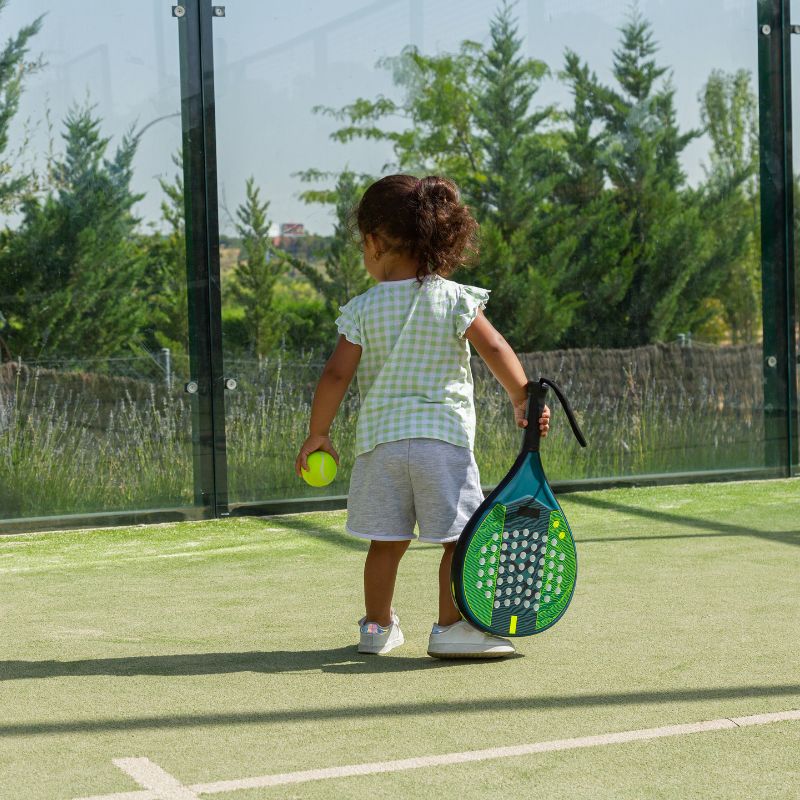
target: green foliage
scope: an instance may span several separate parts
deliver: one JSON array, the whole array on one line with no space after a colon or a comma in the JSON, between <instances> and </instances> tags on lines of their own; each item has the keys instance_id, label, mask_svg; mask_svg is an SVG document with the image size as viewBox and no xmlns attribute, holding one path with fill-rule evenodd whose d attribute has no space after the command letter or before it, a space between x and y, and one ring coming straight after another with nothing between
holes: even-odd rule
<instances>
[{"instance_id":1,"label":"green foliage","mask_svg":"<svg viewBox=\"0 0 800 800\"><path fill-rule=\"evenodd\" d=\"M710 180L698 188L689 187L680 161L685 149L703 131L679 129L669 70L656 61L657 45L650 25L635 8L622 27L619 45L613 54L613 85L605 85L575 53L567 51L562 76L573 96L570 109L535 108L536 96L549 68L541 62L524 56L511 6L504 1L491 21L487 45L464 40L457 52L428 56L411 47L380 63L391 70L403 100L361 98L339 110L322 109L344 124L332 137L343 142L361 138L390 142L396 159L391 169L444 173L458 182L481 225L481 252L469 281L493 289L488 311L517 350L565 346L627 346L672 338L679 332L707 326L722 307L736 341L751 341L757 327L756 307L757 231L752 225L757 201L752 178L753 104L746 73L733 78L711 77L703 120L714 144ZM405 128L397 131L396 116L405 121Z\"/></svg>"},{"instance_id":2,"label":"green foliage","mask_svg":"<svg viewBox=\"0 0 800 800\"><path fill-rule=\"evenodd\" d=\"M508 4L504 4L490 24L490 43L476 60L474 89L475 141L482 174L472 176L464 183L473 198L475 213L482 225L481 250L474 277L475 282L493 290L488 315L498 321L510 342L521 350L555 347L571 324L579 302L578 294L564 283L567 267L577 242L564 228L559 210L550 200L555 186L562 180L563 140L545 128L555 120L555 108L531 109L542 80L550 72L544 63L522 57L522 44Z\"/></svg>"},{"instance_id":3,"label":"green foliage","mask_svg":"<svg viewBox=\"0 0 800 800\"><path fill-rule=\"evenodd\" d=\"M756 341L761 331L760 197L758 187L759 158L758 147L758 112L755 94L750 84L750 74L743 69L731 75L715 69L709 78L700 97L702 121L711 140L710 166L707 170L706 194L712 199L710 205L713 210L708 223L716 234L716 255L726 276L716 293L733 344Z\"/></svg>"},{"instance_id":4,"label":"green foliage","mask_svg":"<svg viewBox=\"0 0 800 800\"><path fill-rule=\"evenodd\" d=\"M162 217L167 229L166 233L156 232L142 239L141 246L146 249L148 266L145 278L145 294L150 311L149 316L148 345L151 349L166 347L175 355L188 355L188 344L189 338L188 321L187 272L185 232L185 203L182 170L182 154L179 150L172 158L172 162L180 171L173 176L172 183L159 177L159 184L166 197L161 202Z\"/></svg>"},{"instance_id":5,"label":"green foliage","mask_svg":"<svg viewBox=\"0 0 800 800\"><path fill-rule=\"evenodd\" d=\"M64 123L65 154L54 161L53 176L56 183L42 199L30 196L22 202L22 224L15 233L4 232L0 255L0 264L11 299L8 309L12 330L7 339L14 352L30 359L47 353L79 358L111 356L127 350L130 343L146 325L148 313L141 290L147 262L133 235L138 222L131 209L142 196L131 191L132 163L138 141L131 133L124 135L111 160L104 157L110 139L100 136L100 120L92 116L91 108L71 108Z\"/></svg>"},{"instance_id":6,"label":"green foliage","mask_svg":"<svg viewBox=\"0 0 800 800\"><path fill-rule=\"evenodd\" d=\"M20 29L15 36L9 38L0 53L0 211L7 212L13 208L27 189L30 179L30 175L21 175L13 176L14 168L13 160L7 160L4 155L9 143L9 126L18 110L25 77L41 68L41 61L26 61L31 39L41 31L43 16L39 16L36 20ZM9 0L0 0L0 15L4 10Z\"/></svg>"},{"instance_id":7,"label":"green foliage","mask_svg":"<svg viewBox=\"0 0 800 800\"><path fill-rule=\"evenodd\" d=\"M668 339L696 324L702 317L703 302L718 287L722 274L706 224L715 211L707 196L688 187L680 163L681 153L700 131L679 131L674 105L674 90L664 69L654 59L657 48L649 23L634 9L622 29L620 47L613 53L614 86L605 86L574 53L567 51L564 75L573 95L573 108L566 114L571 128L566 135L569 179L556 192L574 219L572 226L579 240L572 273L585 301L565 342L573 346L626 346Z\"/></svg>"},{"instance_id":8,"label":"green foliage","mask_svg":"<svg viewBox=\"0 0 800 800\"><path fill-rule=\"evenodd\" d=\"M468 280L493 290L487 314L500 322L509 340L519 349L553 346L571 324L578 301L577 293L564 284L563 267L576 243L572 237L560 235L560 220L555 216L550 196L559 179L558 167L563 143L547 126L555 120L555 108L532 108L547 68L543 62L524 57L509 3L504 3L491 22L489 44L464 41L457 53L428 56L409 46L397 57L382 60L382 65L392 70L395 82L403 92L402 103L379 96L374 102L362 98L339 110L326 109L322 111L345 123L332 137L345 143L359 137L391 142L396 160L395 168L420 174L431 172L446 174L458 183L482 227L481 253ZM400 116L409 126L399 133L389 119Z\"/></svg>"},{"instance_id":9,"label":"green foliage","mask_svg":"<svg viewBox=\"0 0 800 800\"><path fill-rule=\"evenodd\" d=\"M541 125L554 117L553 106L532 113L531 106L543 79L549 71L545 63L522 57L522 42L511 17L510 7L505 3L490 24L490 44L475 62L474 100L475 142L484 174L470 177L473 183L470 191L482 220L492 220L507 242L512 233L529 222L532 208L539 210L552 181L552 166L547 137L542 134Z\"/></svg>"},{"instance_id":10,"label":"green foliage","mask_svg":"<svg viewBox=\"0 0 800 800\"><path fill-rule=\"evenodd\" d=\"M273 307L276 318L280 319L284 333L284 347L287 352L296 355L307 353L315 355L327 355L335 338L335 331L326 302L307 281L295 279L283 279L276 284L273 299Z\"/></svg>"},{"instance_id":11,"label":"green foliage","mask_svg":"<svg viewBox=\"0 0 800 800\"><path fill-rule=\"evenodd\" d=\"M246 350L251 354L262 356L268 354L280 343L283 332L281 322L276 319L272 306L274 287L279 276L285 272L284 258L272 246L269 233L270 223L267 216L269 202L260 200L259 191L252 176L246 183L246 201L237 208L237 231L241 240L240 255L228 289L229 297L243 309L245 325L247 332Z\"/></svg>"},{"instance_id":12,"label":"green foliage","mask_svg":"<svg viewBox=\"0 0 800 800\"><path fill-rule=\"evenodd\" d=\"M455 52L427 55L412 47L378 63L392 73L398 97L359 98L341 109L318 108L341 123L332 138L342 142L364 139L390 143L394 161L386 169L447 175L457 182L481 225L480 254L465 280L492 289L489 315L517 350L591 346L619 347L670 339L679 332L694 331L716 340L755 342L760 332L760 235L756 101L748 72L712 72L699 98L703 131L679 129L669 69L656 61L658 48L650 24L634 9L623 25L608 86L577 54L567 50L560 78L572 93L569 107L537 106L541 84L550 74L547 64L525 55L511 4L504 1L490 21L486 42L463 41ZM138 139L132 131L123 137L113 157L89 108L72 108L64 122L64 154L51 159L46 185L38 193L28 175L13 175L12 160L6 156L9 125L18 109L25 76L40 66L25 59L31 40L41 28L41 17L12 36L0 54L0 210L18 208L23 219L17 230L0 231L2 352L32 358L48 353L97 357L119 354L135 340L185 355L188 341L184 188L180 172L169 182L161 178L163 231L139 232L130 180ZM265 356L283 347L306 352L327 350L339 306L370 286L351 214L371 177L344 168L330 188L306 189L301 196L308 202L331 205L336 215L333 236L299 239L290 254L275 247L269 236L268 207L251 177L235 221L239 261L224 286L226 345L243 353ZM687 146L703 132L712 142L704 181L690 188L680 162ZM307 184L332 177L313 169L300 174Z\"/></svg>"},{"instance_id":13,"label":"green foliage","mask_svg":"<svg viewBox=\"0 0 800 800\"><path fill-rule=\"evenodd\" d=\"M334 190L305 192L303 196L306 201L333 205L335 213L334 234L328 239L324 254L324 259L321 265L297 257L285 255L286 261L310 282L324 300L328 320L332 321L338 315L340 306L356 295L366 291L374 282L366 271L353 216L366 184L370 181L347 170L338 174ZM303 175L304 180L315 180L322 177L322 173L311 171Z\"/></svg>"}]
</instances>

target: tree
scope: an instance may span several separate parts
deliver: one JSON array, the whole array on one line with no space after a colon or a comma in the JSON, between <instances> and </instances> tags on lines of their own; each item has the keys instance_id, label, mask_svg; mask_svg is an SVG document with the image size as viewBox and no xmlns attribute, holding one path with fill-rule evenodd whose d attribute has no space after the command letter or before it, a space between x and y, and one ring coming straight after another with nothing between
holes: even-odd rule
<instances>
[{"instance_id":1,"label":"tree","mask_svg":"<svg viewBox=\"0 0 800 800\"><path fill-rule=\"evenodd\" d=\"M129 132L124 135L111 160L104 157L110 140L101 136L99 119L93 117L90 108L71 108L64 122L65 152L54 161L53 176L55 184L41 200L30 195L21 203L22 223L17 231L5 234L1 266L13 299L9 307L13 331L8 342L19 354L32 359L46 353L79 358L111 356L127 350L147 322L147 310L141 293L146 260L134 234L138 221L131 208L144 196L131 192L132 163L139 140Z\"/></svg>"},{"instance_id":2,"label":"tree","mask_svg":"<svg viewBox=\"0 0 800 800\"><path fill-rule=\"evenodd\" d=\"M680 162L681 153L701 131L681 131L676 120L674 93L666 68L659 66L654 58L657 48L649 23L635 9L621 29L621 43L612 56L616 87L605 86L568 51L565 73L575 97L571 146L580 189L571 193L573 202L583 194L584 205L575 205L581 216L588 211L583 231L592 233L604 230L603 219L612 224L601 237L588 244L579 274L587 300L576 320L571 342L604 346L628 346L672 338L678 331L690 329L704 319L706 298L715 293L724 277L724 267L707 228L710 208L706 194L688 187ZM590 162L603 166L603 189Z\"/></svg>"},{"instance_id":3,"label":"tree","mask_svg":"<svg viewBox=\"0 0 800 800\"><path fill-rule=\"evenodd\" d=\"M161 202L162 218L167 227L167 233L155 232L145 239L143 245L147 251L148 263L145 288L146 302L150 309L148 334L150 347L168 347L176 355L188 355L188 312L185 225L185 202L182 172L177 172L171 182L159 177L159 184L166 197ZM180 150L171 157L173 164L182 171L182 154Z\"/></svg>"},{"instance_id":4,"label":"tree","mask_svg":"<svg viewBox=\"0 0 800 800\"><path fill-rule=\"evenodd\" d=\"M11 176L14 170L13 163L3 158L9 143L9 128L12 120L18 111L25 77L41 68L42 64L41 60L31 62L26 61L30 40L41 31L43 15L19 30L15 37L9 39L0 53L0 211L7 212L13 208L28 187L30 176L26 175ZM0 0L0 15L4 10L9 0Z\"/></svg>"},{"instance_id":5,"label":"tree","mask_svg":"<svg viewBox=\"0 0 800 800\"><path fill-rule=\"evenodd\" d=\"M6 156L9 140L9 127L18 110L25 76L32 73L41 67L41 61L27 62L25 58L30 40L41 30L43 16L39 16L33 23L22 28L14 38L9 38L0 55L0 212L10 212L29 188L30 176L22 174L12 178L14 170L13 158ZM0 335L11 325L4 312L11 314L9 297L0 297ZM4 337L0 336L0 361L11 356L8 343ZM2 263L2 253L8 238L8 232L1 232L0 237L0 263ZM0 0L0 15L6 7L8 0ZM10 294L6 285L5 293Z\"/></svg>"},{"instance_id":6,"label":"tree","mask_svg":"<svg viewBox=\"0 0 800 800\"><path fill-rule=\"evenodd\" d=\"M327 312L331 321L338 315L340 306L344 304L351 298L367 290L374 282L365 269L354 218L355 209L369 179L345 169L338 175L334 189L328 192L311 190L301 195L306 201L333 205L336 219L333 234L326 243L321 267L298 257L286 256L287 262L306 278L314 288L324 299ZM311 171L303 175L305 180L314 180L323 176L318 171Z\"/></svg>"},{"instance_id":7,"label":"tree","mask_svg":"<svg viewBox=\"0 0 800 800\"><path fill-rule=\"evenodd\" d=\"M749 71L740 70L732 74L714 70L700 95L702 121L711 140L710 164L706 169L706 191L709 209L708 220L710 229L716 232L717 256L726 268L726 278L719 287L717 297L733 343L754 342L760 334L761 320L760 203L758 180L759 169L757 100L751 86Z\"/></svg>"},{"instance_id":8,"label":"tree","mask_svg":"<svg viewBox=\"0 0 800 800\"><path fill-rule=\"evenodd\" d=\"M561 342L568 346L579 347L613 345L607 328L609 312L618 312L632 279L636 266L632 250L630 221L624 214L617 194L610 189L605 164L610 135L603 126L598 126L595 96L598 79L574 52L567 50L561 79L568 84L573 99L572 106L563 113L567 126L563 131L564 149L563 180L554 187L553 199L561 217L569 220L568 229L577 242L566 268L565 282L576 290L583 301L576 320Z\"/></svg>"},{"instance_id":9,"label":"tree","mask_svg":"<svg viewBox=\"0 0 800 800\"><path fill-rule=\"evenodd\" d=\"M236 265L230 287L231 298L243 308L248 340L247 347L252 354L265 355L274 349L281 339L281 326L273 311L272 304L275 284L279 276L285 272L284 260L276 249L272 247L269 233L270 223L267 217L269 202L261 202L254 178L250 177L246 182L246 201L238 207L236 228L241 240L240 256Z\"/></svg>"},{"instance_id":10,"label":"tree","mask_svg":"<svg viewBox=\"0 0 800 800\"><path fill-rule=\"evenodd\" d=\"M401 102L380 96L374 102L361 98L341 109L321 109L345 124L332 136L343 143L359 137L391 142L397 162L389 167L419 174L435 172L454 179L482 226L481 253L468 280L493 290L488 315L503 322L504 333L519 350L553 346L571 324L579 299L576 292L563 283L564 268L577 242L563 231L562 220L552 217L550 195L559 178L561 138L547 127L555 118L555 108L534 109L533 104L548 67L543 62L524 57L510 4L504 2L491 22L488 46L465 40L457 53L426 56L410 46L397 57L380 62L392 70L394 81L404 94ZM387 118L400 116L408 126L399 132Z\"/></svg>"},{"instance_id":11,"label":"tree","mask_svg":"<svg viewBox=\"0 0 800 800\"><path fill-rule=\"evenodd\" d=\"M481 254L476 267L476 282L492 289L491 313L503 321L504 334L520 349L543 349L555 346L569 327L580 303L578 294L564 282L568 264L574 253L576 242L565 219L551 201L554 189L563 179L563 138L544 127L555 119L555 107L531 108L548 69L543 62L522 57L522 42L508 4L504 3L490 23L490 45L482 50L476 64L475 103L475 141L483 172L466 182L475 199L476 212L481 225Z\"/></svg>"}]
</instances>

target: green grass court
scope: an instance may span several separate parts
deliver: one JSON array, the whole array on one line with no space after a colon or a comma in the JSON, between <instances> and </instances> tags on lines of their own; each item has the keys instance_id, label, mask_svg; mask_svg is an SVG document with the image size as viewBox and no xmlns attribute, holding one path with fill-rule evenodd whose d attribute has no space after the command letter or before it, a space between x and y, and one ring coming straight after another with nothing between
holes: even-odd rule
<instances>
[{"instance_id":1,"label":"green grass court","mask_svg":"<svg viewBox=\"0 0 800 800\"><path fill-rule=\"evenodd\" d=\"M546 798L797 798L800 794L800 720L463 763L226 791L219 783L282 773L461 752L800 709L800 480L609 490L561 496L578 544L579 581L572 606L559 624L539 636L517 640L519 656L500 662L438 662L424 653L435 607L439 547L413 544L401 566L396 601L407 643L386 657L360 656L356 651L364 544L343 534L344 512L0 537L0 606L3 615L0 666L0 797L9 800L69 800L121 793L128 799L394 798L532 796ZM156 765L162 788L146 789L112 761L144 757ZM199 791L197 784L217 784L217 794Z\"/></svg>"}]
</instances>

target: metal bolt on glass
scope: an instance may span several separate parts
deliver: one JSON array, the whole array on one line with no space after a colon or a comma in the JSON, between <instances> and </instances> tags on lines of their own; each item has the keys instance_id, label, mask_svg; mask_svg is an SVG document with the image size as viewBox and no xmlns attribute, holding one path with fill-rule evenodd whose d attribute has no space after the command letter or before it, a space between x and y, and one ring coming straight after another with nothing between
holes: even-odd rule
<instances>
[{"instance_id":1,"label":"metal bolt on glass","mask_svg":"<svg viewBox=\"0 0 800 800\"><path fill-rule=\"evenodd\" d=\"M197 381L190 381L185 384L185 393L195 394L198 392L199 388Z\"/></svg>"},{"instance_id":2,"label":"metal bolt on glass","mask_svg":"<svg viewBox=\"0 0 800 800\"><path fill-rule=\"evenodd\" d=\"M172 6L172 14L174 17L181 18L185 16L186 10L184 6L180 5L175 5L177 6Z\"/></svg>"}]
</instances>

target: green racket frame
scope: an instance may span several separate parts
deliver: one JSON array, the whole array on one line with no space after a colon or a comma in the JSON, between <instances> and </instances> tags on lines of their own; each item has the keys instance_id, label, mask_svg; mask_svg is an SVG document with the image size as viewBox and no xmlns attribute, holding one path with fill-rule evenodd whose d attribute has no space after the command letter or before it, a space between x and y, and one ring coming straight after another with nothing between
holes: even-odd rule
<instances>
[{"instance_id":1,"label":"green racket frame","mask_svg":"<svg viewBox=\"0 0 800 800\"><path fill-rule=\"evenodd\" d=\"M529 399L522 450L507 475L485 500L468 522L458 540L451 567L451 587L455 603L466 620L483 631L501 636L527 636L542 632L557 622L564 614L572 598L577 577L577 551L570 527L546 479L539 451L541 438L538 424L549 386L556 393L579 443L585 448L586 442L563 392L552 380L542 378L528 384Z\"/></svg>"}]
</instances>

